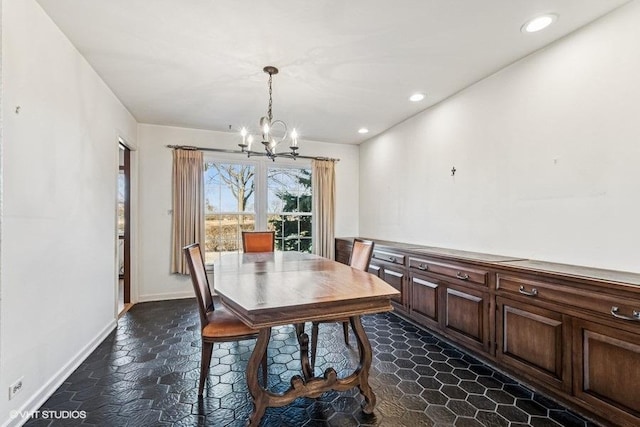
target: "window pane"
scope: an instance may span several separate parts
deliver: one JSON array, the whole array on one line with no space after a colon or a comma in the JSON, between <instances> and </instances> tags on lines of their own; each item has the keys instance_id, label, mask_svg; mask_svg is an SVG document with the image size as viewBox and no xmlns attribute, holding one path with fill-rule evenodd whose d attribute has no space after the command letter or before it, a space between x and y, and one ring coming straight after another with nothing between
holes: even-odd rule
<instances>
[{"instance_id":1,"label":"window pane","mask_svg":"<svg viewBox=\"0 0 640 427\"><path fill-rule=\"evenodd\" d=\"M276 247L279 250L311 252L311 229L312 225L311 206L311 170L298 168L283 168L273 167L268 170L267 186L268 218L269 229L276 232Z\"/></svg>"},{"instance_id":2,"label":"window pane","mask_svg":"<svg viewBox=\"0 0 640 427\"><path fill-rule=\"evenodd\" d=\"M312 225L311 216L306 216L308 217L304 217L305 219L300 221L300 236L302 237L311 238L312 236Z\"/></svg>"},{"instance_id":3,"label":"window pane","mask_svg":"<svg viewBox=\"0 0 640 427\"><path fill-rule=\"evenodd\" d=\"M287 212L311 212L311 169L277 168L269 168L268 177L268 213Z\"/></svg>"},{"instance_id":4,"label":"window pane","mask_svg":"<svg viewBox=\"0 0 640 427\"><path fill-rule=\"evenodd\" d=\"M255 212L254 207L254 196L255 186L254 181L255 167L251 165L220 163L209 162L205 164L205 209L207 213L220 212Z\"/></svg>"},{"instance_id":5,"label":"window pane","mask_svg":"<svg viewBox=\"0 0 640 427\"><path fill-rule=\"evenodd\" d=\"M207 263L213 262L220 253L236 251L241 250L241 231L255 230L255 216L254 197L255 185L254 181L255 169L254 165L208 162L205 165L204 179L205 183L205 259Z\"/></svg>"}]
</instances>

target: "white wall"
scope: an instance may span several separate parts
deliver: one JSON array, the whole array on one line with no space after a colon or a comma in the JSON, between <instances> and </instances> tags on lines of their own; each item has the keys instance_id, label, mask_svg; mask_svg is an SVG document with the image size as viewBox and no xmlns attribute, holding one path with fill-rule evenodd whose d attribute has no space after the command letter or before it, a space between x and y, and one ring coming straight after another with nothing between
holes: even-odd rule
<instances>
[{"instance_id":1,"label":"white wall","mask_svg":"<svg viewBox=\"0 0 640 427\"><path fill-rule=\"evenodd\" d=\"M2 75L3 77L2 66L2 42L3 38L2 23L2 18L3 2L0 0L0 261L2 257L2 240L3 206L3 159L3 146L4 142L3 137L3 110L2 106L3 94ZM0 269L0 321L2 318L2 275ZM2 329L0 324L0 368L2 365Z\"/></svg>"},{"instance_id":2,"label":"white wall","mask_svg":"<svg viewBox=\"0 0 640 427\"><path fill-rule=\"evenodd\" d=\"M135 147L137 124L133 118L56 26L33 0L4 0L2 14L3 126L4 140L2 165L3 203L1 254L1 310L0 423L8 422L10 410L27 409L36 410L42 402L103 337L115 327L116 266L115 262L116 188L118 168L117 137L121 136ZM8 402L7 386L23 376L23 390L12 400ZM15 419L8 424L18 424L21 419Z\"/></svg>"},{"instance_id":3,"label":"white wall","mask_svg":"<svg viewBox=\"0 0 640 427\"><path fill-rule=\"evenodd\" d=\"M188 145L212 148L238 149L239 136L229 133L141 124L138 127L139 155L139 213L140 217L139 230L139 278L138 301L144 301L188 297L193 296L193 289L188 277L170 274L171 222L171 194L172 150L165 145ZM356 235L358 230L358 146L305 141L301 141L299 150L301 155L334 157L342 160L336 164L337 195L336 236ZM238 160L246 159L239 155Z\"/></svg>"},{"instance_id":4,"label":"white wall","mask_svg":"<svg viewBox=\"0 0 640 427\"><path fill-rule=\"evenodd\" d=\"M638 244L640 240L640 53L640 2L635 1L543 50L522 60L360 146L360 235L377 238L607 268L640 272ZM457 171L453 178L450 171L454 165Z\"/></svg>"}]
</instances>

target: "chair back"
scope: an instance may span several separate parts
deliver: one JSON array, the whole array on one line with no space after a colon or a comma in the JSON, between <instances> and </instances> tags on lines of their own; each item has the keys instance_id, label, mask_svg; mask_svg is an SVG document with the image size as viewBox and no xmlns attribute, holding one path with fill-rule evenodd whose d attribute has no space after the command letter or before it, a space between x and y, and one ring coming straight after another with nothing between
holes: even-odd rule
<instances>
[{"instance_id":1,"label":"chair back","mask_svg":"<svg viewBox=\"0 0 640 427\"><path fill-rule=\"evenodd\" d=\"M355 239L354 240L349 262L349 265L354 268L365 271L368 271L369 265L373 254L374 242L369 240Z\"/></svg>"},{"instance_id":2,"label":"chair back","mask_svg":"<svg viewBox=\"0 0 640 427\"><path fill-rule=\"evenodd\" d=\"M214 311L214 306L203 259L199 243L195 243L182 248L187 261L191 278L199 308L201 323L203 328L208 324L207 313Z\"/></svg>"},{"instance_id":3,"label":"chair back","mask_svg":"<svg viewBox=\"0 0 640 427\"><path fill-rule=\"evenodd\" d=\"M275 231L251 231L253 232L244 231L242 232L243 250L245 253L256 252L273 252L275 244Z\"/></svg>"}]
</instances>

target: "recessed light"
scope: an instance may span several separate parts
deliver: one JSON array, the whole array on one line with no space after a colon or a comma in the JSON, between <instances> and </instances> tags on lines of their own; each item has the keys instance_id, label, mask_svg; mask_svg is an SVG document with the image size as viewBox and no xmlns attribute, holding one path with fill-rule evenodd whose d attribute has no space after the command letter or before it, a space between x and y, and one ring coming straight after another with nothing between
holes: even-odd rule
<instances>
[{"instance_id":1,"label":"recessed light","mask_svg":"<svg viewBox=\"0 0 640 427\"><path fill-rule=\"evenodd\" d=\"M521 31L525 33L530 33L539 31L546 28L550 25L557 19L557 15L553 14L545 14L547 15L542 15L534 18L528 21L521 27Z\"/></svg>"},{"instance_id":2,"label":"recessed light","mask_svg":"<svg viewBox=\"0 0 640 427\"><path fill-rule=\"evenodd\" d=\"M369 132L369 130L368 129L363 127L358 130L358 133L363 134L365 134Z\"/></svg>"},{"instance_id":3,"label":"recessed light","mask_svg":"<svg viewBox=\"0 0 640 427\"><path fill-rule=\"evenodd\" d=\"M413 93L409 98L409 100L413 102L417 102L421 101L425 98L425 94L421 93Z\"/></svg>"}]
</instances>

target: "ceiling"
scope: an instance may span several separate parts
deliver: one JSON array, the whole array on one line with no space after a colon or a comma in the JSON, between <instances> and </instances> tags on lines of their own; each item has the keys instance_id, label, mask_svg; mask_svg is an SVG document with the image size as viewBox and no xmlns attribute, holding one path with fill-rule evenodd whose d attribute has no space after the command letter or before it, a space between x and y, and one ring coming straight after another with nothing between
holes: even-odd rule
<instances>
[{"instance_id":1,"label":"ceiling","mask_svg":"<svg viewBox=\"0 0 640 427\"><path fill-rule=\"evenodd\" d=\"M231 0L37 0L44 9L139 122L222 131L238 131L243 125L257 130L259 117L265 115L268 101L267 76L261 69L272 64L281 70L273 79L273 116L298 129L301 139L358 144L575 30L627 2L623 0L284 0L273 1ZM559 17L551 27L538 33L525 34L519 30L527 19L550 11ZM418 104L407 101L413 92L423 92L428 96ZM356 133L361 126L371 130L366 136Z\"/></svg>"}]
</instances>

